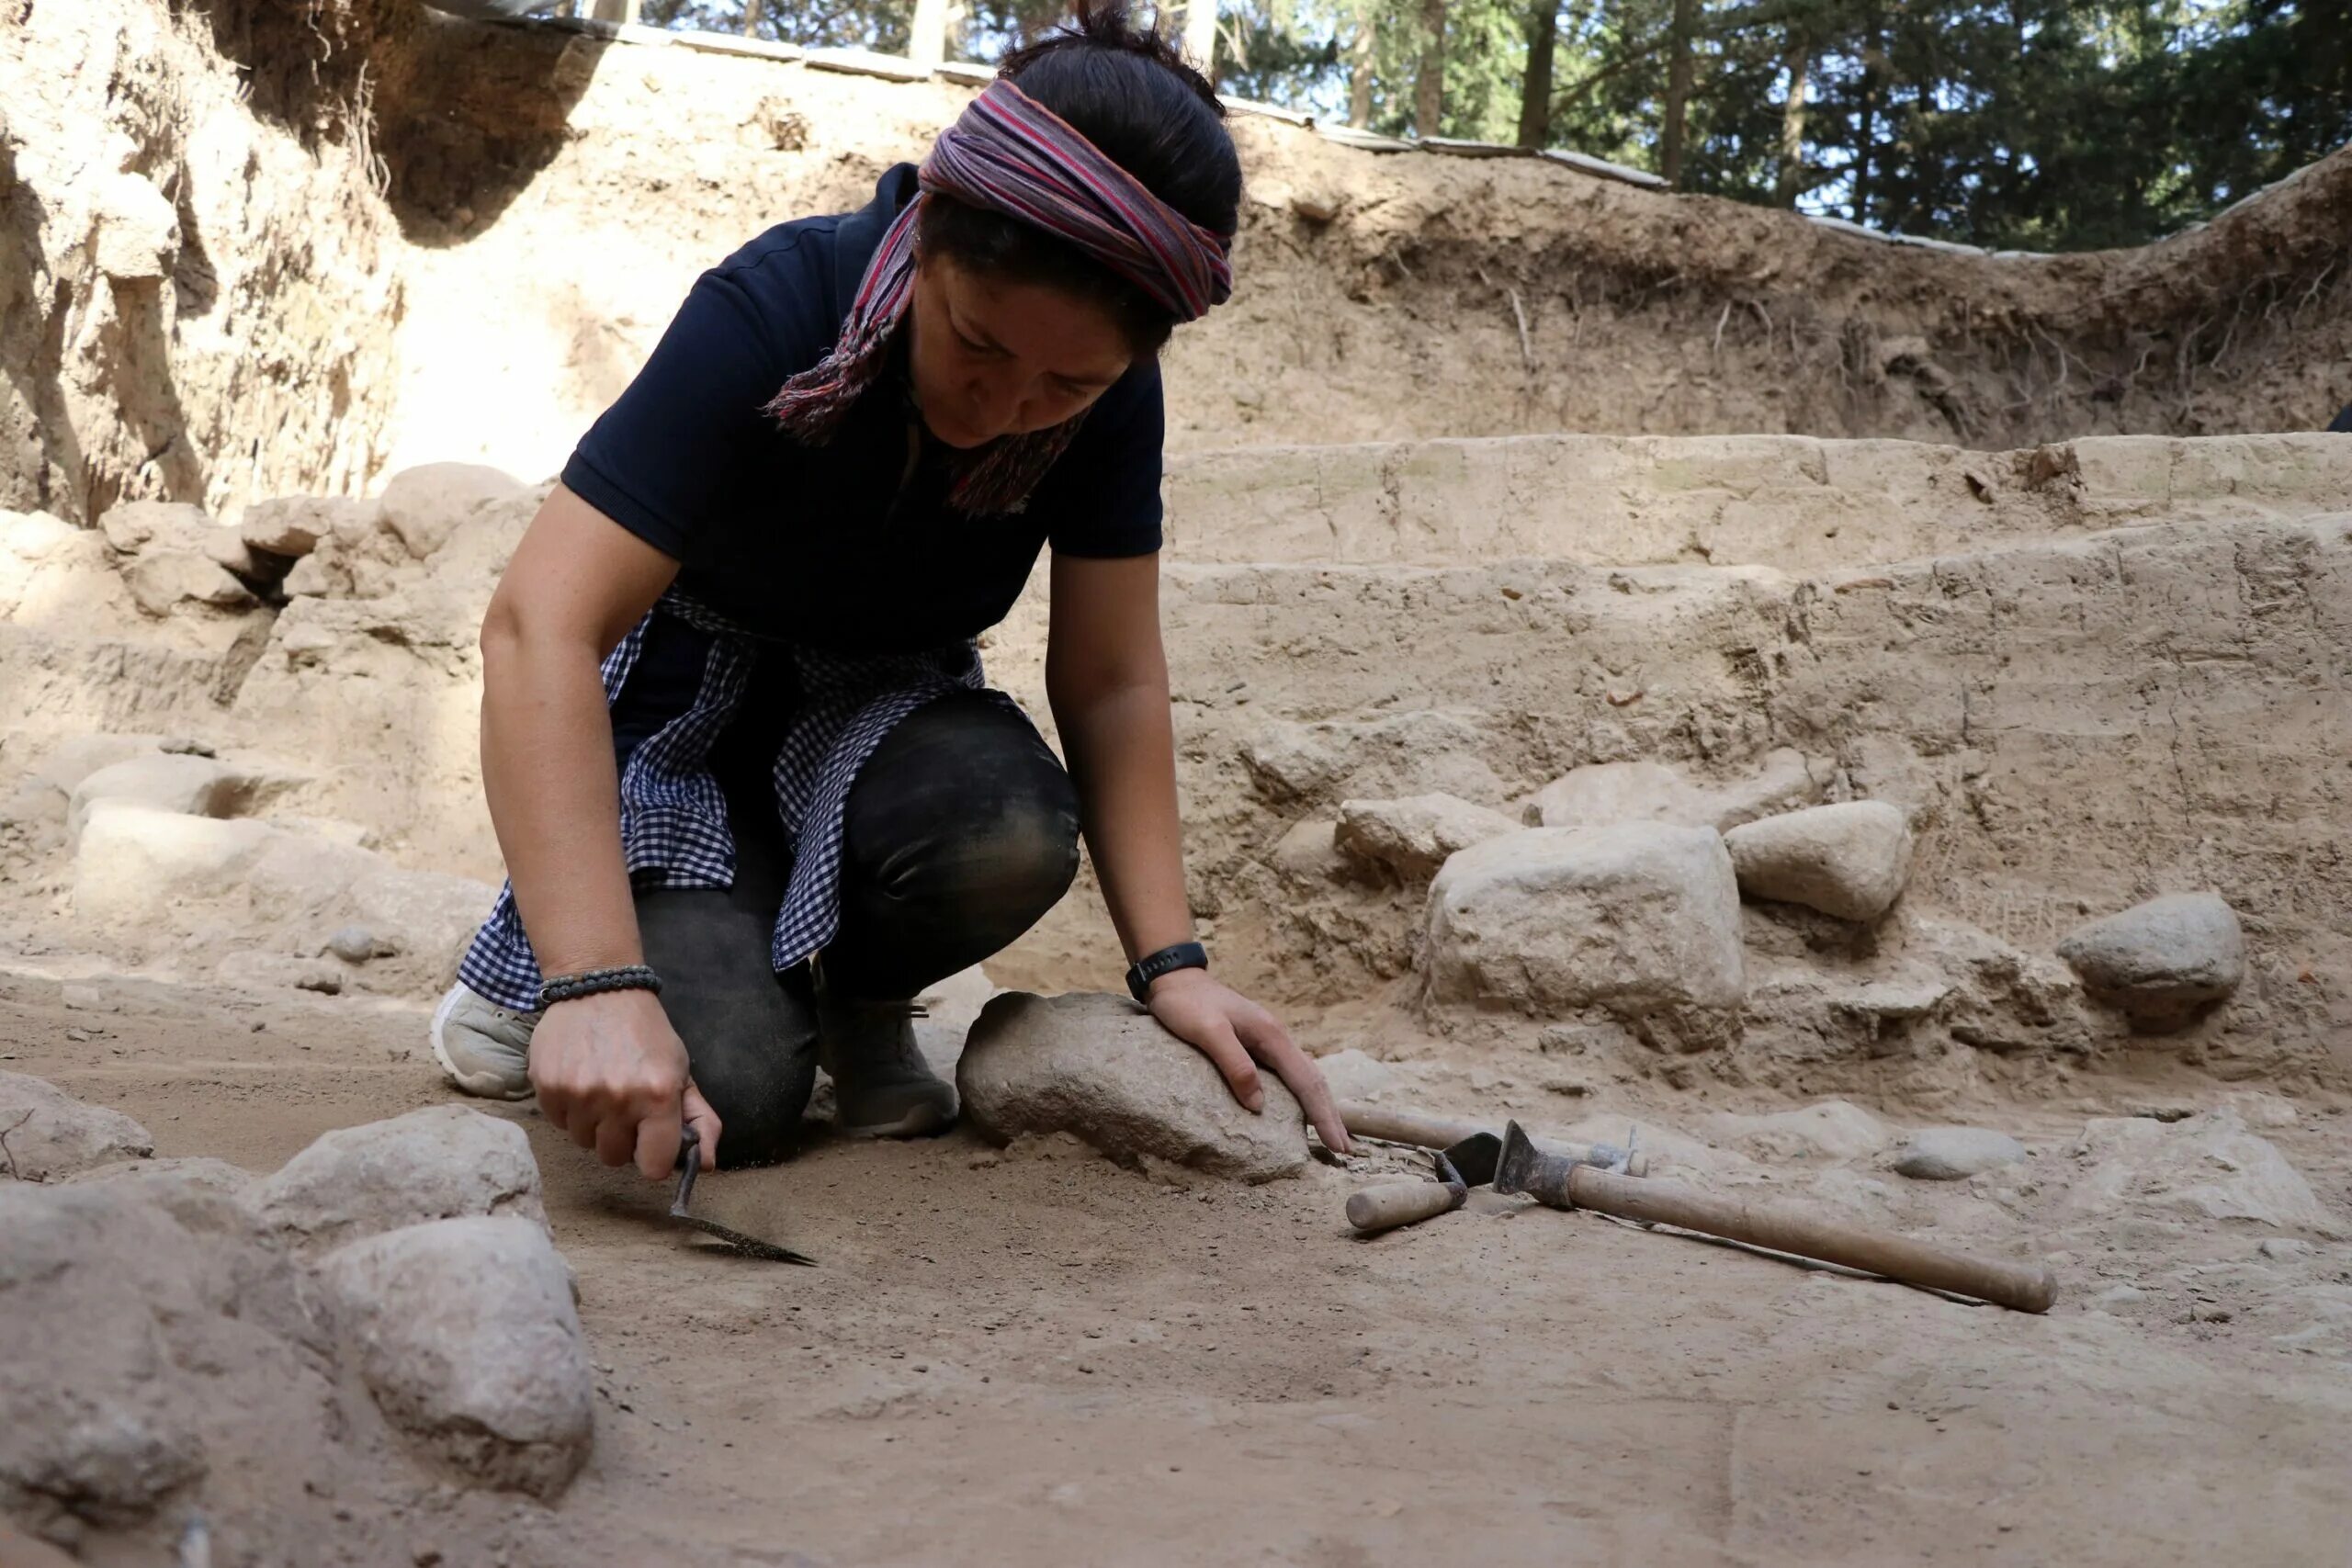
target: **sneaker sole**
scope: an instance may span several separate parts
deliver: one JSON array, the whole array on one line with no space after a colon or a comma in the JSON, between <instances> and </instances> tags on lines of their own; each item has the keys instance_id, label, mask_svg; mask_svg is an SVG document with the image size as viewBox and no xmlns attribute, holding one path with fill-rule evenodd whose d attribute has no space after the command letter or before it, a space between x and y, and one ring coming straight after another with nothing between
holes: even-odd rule
<instances>
[{"instance_id":1,"label":"sneaker sole","mask_svg":"<svg viewBox=\"0 0 2352 1568\"><path fill-rule=\"evenodd\" d=\"M454 986L436 1007L429 1029L429 1041L434 1056L453 1084L465 1093L480 1098L514 1101L530 1099L534 1092L527 1083L517 1089L508 1084L502 1075L491 1072L469 1073L460 1069L452 1059L444 1039L446 1024L462 992Z\"/></svg>"}]
</instances>

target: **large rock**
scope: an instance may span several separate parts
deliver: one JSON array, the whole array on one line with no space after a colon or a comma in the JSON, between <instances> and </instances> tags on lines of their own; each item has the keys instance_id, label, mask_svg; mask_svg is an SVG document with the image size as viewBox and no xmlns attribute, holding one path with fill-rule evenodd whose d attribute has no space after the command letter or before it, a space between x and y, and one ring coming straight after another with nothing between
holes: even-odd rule
<instances>
[{"instance_id":1,"label":"large rock","mask_svg":"<svg viewBox=\"0 0 2352 1568\"><path fill-rule=\"evenodd\" d=\"M241 539L249 548L284 557L308 556L322 541L343 532L363 532L376 526L379 516L379 503L342 498L299 496L261 501L247 509L240 524Z\"/></svg>"},{"instance_id":2,"label":"large rock","mask_svg":"<svg viewBox=\"0 0 2352 1568\"><path fill-rule=\"evenodd\" d=\"M2234 911L2218 894L2207 892L2160 897L2075 930L2058 945L2059 955L2074 969L2091 996L2120 1009L2141 1026L2159 1030L2185 1024L2199 1010L2232 995L2244 979L2245 962L2243 931Z\"/></svg>"},{"instance_id":3,"label":"large rock","mask_svg":"<svg viewBox=\"0 0 2352 1568\"><path fill-rule=\"evenodd\" d=\"M1605 762L1579 767L1539 791L1523 810L1526 825L1557 828L1604 827L1624 822L1654 821L1726 831L1741 824L1820 800L1830 772L1792 749L1781 748L1767 753L1756 776L1724 783L1694 782L1679 768L1652 761Z\"/></svg>"},{"instance_id":4,"label":"large rock","mask_svg":"<svg viewBox=\"0 0 2352 1568\"><path fill-rule=\"evenodd\" d=\"M69 833L77 839L95 804L102 800L145 807L155 811L216 818L252 814L302 782L294 775L260 770L196 754L150 752L100 768L79 781L69 796Z\"/></svg>"},{"instance_id":5,"label":"large rock","mask_svg":"<svg viewBox=\"0 0 2352 1568\"><path fill-rule=\"evenodd\" d=\"M247 608L257 603L249 590L222 565L202 554L177 550L151 549L133 558L124 569L124 580L140 608L150 615L164 616L184 602L222 608Z\"/></svg>"},{"instance_id":6,"label":"large rock","mask_svg":"<svg viewBox=\"0 0 2352 1568\"><path fill-rule=\"evenodd\" d=\"M1516 831L1518 826L1501 813L1445 794L1434 793L1396 800L1350 800L1341 804L1333 842L1342 852L1384 868L1407 883L1430 879L1451 855L1474 844Z\"/></svg>"},{"instance_id":7,"label":"large rock","mask_svg":"<svg viewBox=\"0 0 2352 1568\"><path fill-rule=\"evenodd\" d=\"M1720 837L1713 829L1641 822L1603 829L1529 829L1466 849L1447 861L1430 890L1426 948L1430 998L1540 1014L1588 1007L1604 1008L1655 1041L1695 1046L1718 1043L1745 989L1737 886Z\"/></svg>"},{"instance_id":8,"label":"large rock","mask_svg":"<svg viewBox=\"0 0 2352 1568\"><path fill-rule=\"evenodd\" d=\"M153 1154L153 1138L141 1124L117 1111L79 1101L39 1077L0 1070L0 1163L17 1181L51 1181L120 1161L146 1158Z\"/></svg>"},{"instance_id":9,"label":"large rock","mask_svg":"<svg viewBox=\"0 0 2352 1568\"><path fill-rule=\"evenodd\" d=\"M221 819L153 808L137 802L99 798L86 801L77 835L73 891L74 911L85 919L134 924L151 922L174 903L207 903L241 893L248 874L272 843L275 830L258 819Z\"/></svg>"},{"instance_id":10,"label":"large rock","mask_svg":"<svg viewBox=\"0 0 2352 1568\"><path fill-rule=\"evenodd\" d=\"M446 463L412 468L391 477L380 498L381 525L399 539L411 557L421 561L435 553L461 525L485 506L519 499L527 493L526 486L498 469L478 465Z\"/></svg>"},{"instance_id":11,"label":"large rock","mask_svg":"<svg viewBox=\"0 0 2352 1568\"><path fill-rule=\"evenodd\" d=\"M2028 1151L2015 1138L1994 1130L1963 1126L1934 1126L1914 1130L1895 1154L1892 1165L1896 1173L1916 1180L1957 1180L2024 1159Z\"/></svg>"},{"instance_id":12,"label":"large rock","mask_svg":"<svg viewBox=\"0 0 2352 1568\"><path fill-rule=\"evenodd\" d=\"M1903 891L1910 874L1915 842L1904 811L1880 801L1858 801L1811 807L1761 818L1733 829L1724 835L1742 892L1756 898L1800 904L1845 919L1868 923L1884 915Z\"/></svg>"},{"instance_id":13,"label":"large rock","mask_svg":"<svg viewBox=\"0 0 2352 1568\"><path fill-rule=\"evenodd\" d=\"M519 1219L476 1216L435 1221L353 1241L325 1257L319 1264L358 1354L360 1373L380 1411L423 1450L469 1483L551 1498L561 1492L586 1460L594 1439L594 1382L566 1268L542 1226Z\"/></svg>"},{"instance_id":14,"label":"large rock","mask_svg":"<svg viewBox=\"0 0 2352 1568\"><path fill-rule=\"evenodd\" d=\"M2307 1181L2270 1142L2248 1131L2236 1111L2225 1108L2166 1124L2149 1118L2103 1118L2089 1120L2071 1153L2079 1172L2067 1192L2066 1207L2075 1213L2108 1216L2129 1207L2171 1213L2199 1223L2242 1222L2335 1236L2345 1235L2342 1219L2322 1204Z\"/></svg>"},{"instance_id":15,"label":"large rock","mask_svg":"<svg viewBox=\"0 0 2352 1568\"><path fill-rule=\"evenodd\" d=\"M546 1225L539 1175L523 1131L514 1124L460 1106L444 1105L323 1134L263 1182L254 1197L263 1223L302 1247L325 1247L440 1218L501 1215Z\"/></svg>"},{"instance_id":16,"label":"large rock","mask_svg":"<svg viewBox=\"0 0 2352 1568\"><path fill-rule=\"evenodd\" d=\"M1153 1159L1254 1183L1295 1173L1309 1160L1301 1106L1272 1072L1261 1070L1265 1109L1255 1115L1239 1104L1209 1058L1166 1031L1148 1011L1124 998L1087 992L1047 998L1023 992L1005 992L989 1000L972 1030L956 1075L965 1118L986 1136L1001 1145L1024 1134L1070 1133L1109 1157L1133 1167Z\"/></svg>"},{"instance_id":17,"label":"large rock","mask_svg":"<svg viewBox=\"0 0 2352 1568\"><path fill-rule=\"evenodd\" d=\"M206 1473L207 1464L191 1381L174 1353L227 1304L217 1255L156 1208L121 1191L0 1181L0 1511L34 1525L60 1511L105 1527L133 1524Z\"/></svg>"}]
</instances>

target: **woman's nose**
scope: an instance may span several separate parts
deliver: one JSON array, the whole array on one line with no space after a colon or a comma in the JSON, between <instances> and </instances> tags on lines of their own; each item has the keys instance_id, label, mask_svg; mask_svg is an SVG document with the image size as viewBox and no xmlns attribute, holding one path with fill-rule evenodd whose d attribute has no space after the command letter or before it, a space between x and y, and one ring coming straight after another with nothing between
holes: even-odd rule
<instances>
[{"instance_id":1,"label":"woman's nose","mask_svg":"<svg viewBox=\"0 0 2352 1568\"><path fill-rule=\"evenodd\" d=\"M1029 378L1017 372L984 375L976 381L973 389L974 422L995 435L1023 433L1032 423L1028 417L1035 404L1034 386Z\"/></svg>"}]
</instances>

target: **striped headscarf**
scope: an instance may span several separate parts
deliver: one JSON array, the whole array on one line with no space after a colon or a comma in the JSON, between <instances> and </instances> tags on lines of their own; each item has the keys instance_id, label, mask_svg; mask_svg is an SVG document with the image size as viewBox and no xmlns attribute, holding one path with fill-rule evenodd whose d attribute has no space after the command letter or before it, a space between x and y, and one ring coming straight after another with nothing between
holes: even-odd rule
<instances>
[{"instance_id":1,"label":"striped headscarf","mask_svg":"<svg viewBox=\"0 0 2352 1568\"><path fill-rule=\"evenodd\" d=\"M921 193L895 220L869 265L832 351L815 367L790 378L765 409L788 433L811 445L822 445L886 366L889 341L909 308L913 289L915 230L923 203L933 192L1027 222L1078 247L1185 321L1198 319L1231 295L1230 237L1191 222L1091 144L1082 134L1007 80L998 79L978 96L937 141L918 173ZM1016 512L1083 423L1083 413L1061 425L990 443L959 457L949 499L960 511L990 513Z\"/></svg>"}]
</instances>

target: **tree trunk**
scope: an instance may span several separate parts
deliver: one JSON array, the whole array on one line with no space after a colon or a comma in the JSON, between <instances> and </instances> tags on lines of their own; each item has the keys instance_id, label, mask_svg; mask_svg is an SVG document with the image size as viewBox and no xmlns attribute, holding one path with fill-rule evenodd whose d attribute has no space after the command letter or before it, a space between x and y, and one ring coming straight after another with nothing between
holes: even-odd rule
<instances>
[{"instance_id":1,"label":"tree trunk","mask_svg":"<svg viewBox=\"0 0 2352 1568\"><path fill-rule=\"evenodd\" d=\"M1867 30L1863 46L1860 101L1857 119L1857 143L1854 160L1850 221L1869 223L1877 135L1878 78L1883 57L1883 15L1879 6L1872 3L1867 12Z\"/></svg>"},{"instance_id":2,"label":"tree trunk","mask_svg":"<svg viewBox=\"0 0 2352 1568\"><path fill-rule=\"evenodd\" d=\"M1442 134L1447 0L1421 0L1420 17L1422 50L1417 75L1414 128L1418 135L1425 137Z\"/></svg>"},{"instance_id":3,"label":"tree trunk","mask_svg":"<svg viewBox=\"0 0 2352 1568\"><path fill-rule=\"evenodd\" d=\"M595 0L593 17L597 20L634 25L638 23L641 0Z\"/></svg>"},{"instance_id":4,"label":"tree trunk","mask_svg":"<svg viewBox=\"0 0 2352 1568\"><path fill-rule=\"evenodd\" d=\"M1357 10L1357 29L1349 52L1350 85L1349 124L1356 129L1368 129L1371 124L1377 25L1376 0L1359 0Z\"/></svg>"},{"instance_id":5,"label":"tree trunk","mask_svg":"<svg viewBox=\"0 0 2352 1568\"><path fill-rule=\"evenodd\" d=\"M1217 9L1216 0L1186 0L1184 32L1184 51L1193 63L1213 84L1216 80L1214 59L1216 38Z\"/></svg>"},{"instance_id":6,"label":"tree trunk","mask_svg":"<svg viewBox=\"0 0 2352 1568\"><path fill-rule=\"evenodd\" d=\"M915 0L910 27L909 58L913 64L929 67L939 65L944 59L948 16L947 0Z\"/></svg>"},{"instance_id":7,"label":"tree trunk","mask_svg":"<svg viewBox=\"0 0 2352 1568\"><path fill-rule=\"evenodd\" d=\"M1784 55L1789 83L1782 111L1775 198L1780 206L1793 208L1805 189L1804 147L1807 96L1813 56L1810 42L1792 34Z\"/></svg>"},{"instance_id":8,"label":"tree trunk","mask_svg":"<svg viewBox=\"0 0 2352 1568\"><path fill-rule=\"evenodd\" d=\"M1669 187L1679 188L1682 180L1688 106L1692 82L1692 49L1700 0L1674 0L1670 27L1668 73L1660 143L1660 174Z\"/></svg>"},{"instance_id":9,"label":"tree trunk","mask_svg":"<svg viewBox=\"0 0 2352 1568\"><path fill-rule=\"evenodd\" d=\"M763 0L745 0L741 30L743 36L748 38L756 36L763 7Z\"/></svg>"},{"instance_id":10,"label":"tree trunk","mask_svg":"<svg viewBox=\"0 0 2352 1568\"><path fill-rule=\"evenodd\" d=\"M1549 141L1554 65L1558 29L1558 0L1530 0L1526 28L1529 48L1517 141L1521 147L1541 148Z\"/></svg>"}]
</instances>

